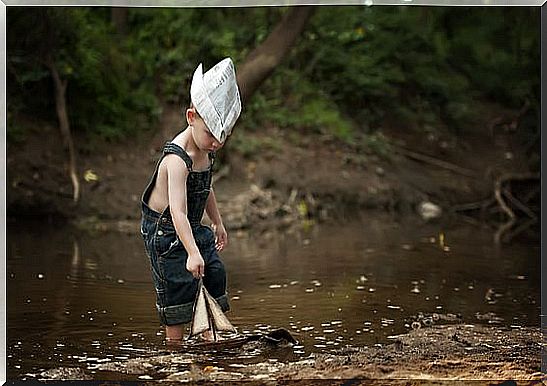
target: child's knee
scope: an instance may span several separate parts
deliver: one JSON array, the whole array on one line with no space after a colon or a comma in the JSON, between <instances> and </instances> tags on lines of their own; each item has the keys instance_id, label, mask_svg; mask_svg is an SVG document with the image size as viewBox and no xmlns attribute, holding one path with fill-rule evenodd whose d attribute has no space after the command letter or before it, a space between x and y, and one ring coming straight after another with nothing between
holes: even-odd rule
<instances>
[{"instance_id":1,"label":"child's knee","mask_svg":"<svg viewBox=\"0 0 547 386\"><path fill-rule=\"evenodd\" d=\"M226 272L223 263L219 260L217 260L212 263L207 265L205 272L204 283L207 289L212 296L216 298L225 294L226 290Z\"/></svg>"},{"instance_id":2,"label":"child's knee","mask_svg":"<svg viewBox=\"0 0 547 386\"><path fill-rule=\"evenodd\" d=\"M219 260L215 260L208 264L206 266L206 277L208 273L210 277L214 279L215 278L225 280L226 274L225 268L223 263Z\"/></svg>"}]
</instances>

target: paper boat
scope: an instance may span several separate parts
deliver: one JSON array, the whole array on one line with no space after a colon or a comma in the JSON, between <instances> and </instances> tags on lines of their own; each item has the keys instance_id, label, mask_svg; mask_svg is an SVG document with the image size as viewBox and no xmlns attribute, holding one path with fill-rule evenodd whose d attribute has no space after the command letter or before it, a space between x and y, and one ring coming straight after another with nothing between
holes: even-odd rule
<instances>
[{"instance_id":1,"label":"paper boat","mask_svg":"<svg viewBox=\"0 0 547 386\"><path fill-rule=\"evenodd\" d=\"M222 331L237 333L235 328L221 310L221 308L214 298L210 295L200 279L198 286L198 290L193 308L193 315L188 339L209 330L213 333L213 340L215 343L218 339L217 332Z\"/></svg>"}]
</instances>

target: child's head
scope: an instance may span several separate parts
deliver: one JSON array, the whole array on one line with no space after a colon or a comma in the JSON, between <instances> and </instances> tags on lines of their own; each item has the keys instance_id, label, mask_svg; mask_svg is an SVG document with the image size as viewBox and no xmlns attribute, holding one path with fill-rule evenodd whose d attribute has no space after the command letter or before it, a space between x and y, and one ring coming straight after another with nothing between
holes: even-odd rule
<instances>
[{"instance_id":1,"label":"child's head","mask_svg":"<svg viewBox=\"0 0 547 386\"><path fill-rule=\"evenodd\" d=\"M241 102L237 84L234 66L230 58L226 58L203 74L202 63L198 66L194 73L190 91L192 105L185 114L189 124L193 125L199 138L206 139L208 135L214 141L210 141L211 147L220 148L230 134L241 111Z\"/></svg>"},{"instance_id":2,"label":"child's head","mask_svg":"<svg viewBox=\"0 0 547 386\"><path fill-rule=\"evenodd\" d=\"M194 141L199 148L205 151L212 152L219 150L223 146L224 142L219 142L208 128L204 120L200 115L193 104L186 110L186 119L188 123L192 128L192 134Z\"/></svg>"}]
</instances>

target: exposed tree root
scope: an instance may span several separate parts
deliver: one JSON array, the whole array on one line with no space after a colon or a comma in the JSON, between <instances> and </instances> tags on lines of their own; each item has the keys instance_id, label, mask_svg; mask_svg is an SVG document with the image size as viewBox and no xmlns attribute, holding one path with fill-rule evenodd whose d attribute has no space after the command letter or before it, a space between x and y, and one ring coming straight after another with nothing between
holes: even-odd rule
<instances>
[{"instance_id":1,"label":"exposed tree root","mask_svg":"<svg viewBox=\"0 0 547 386\"><path fill-rule=\"evenodd\" d=\"M529 228L538 222L538 208L529 203L533 198L537 197L540 191L539 186L534 185L531 189L519 193L519 198L512 188L515 183L519 182L532 181L535 185L535 181L539 181L539 173L510 173L504 174L496 179L494 183L493 196L483 200L464 204L456 205L451 209L455 212L467 212L479 210L482 219L486 213L489 217L498 216L501 214L505 215L506 221L497 219L497 229L494 235L494 243L499 244L509 241Z\"/></svg>"}]
</instances>

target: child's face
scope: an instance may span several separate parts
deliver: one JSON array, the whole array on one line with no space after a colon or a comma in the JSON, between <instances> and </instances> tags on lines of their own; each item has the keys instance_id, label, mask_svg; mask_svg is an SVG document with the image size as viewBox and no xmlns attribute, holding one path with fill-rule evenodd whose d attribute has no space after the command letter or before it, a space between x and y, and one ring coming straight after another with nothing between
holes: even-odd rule
<instances>
[{"instance_id":1,"label":"child's face","mask_svg":"<svg viewBox=\"0 0 547 386\"><path fill-rule=\"evenodd\" d=\"M193 134L194 140L196 144L201 150L210 152L219 150L223 145L223 143L219 142L212 134L207 127L203 119L202 119L194 108L192 108L187 110L187 120L189 125L193 127Z\"/></svg>"}]
</instances>

